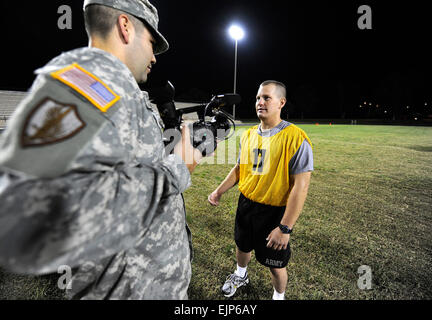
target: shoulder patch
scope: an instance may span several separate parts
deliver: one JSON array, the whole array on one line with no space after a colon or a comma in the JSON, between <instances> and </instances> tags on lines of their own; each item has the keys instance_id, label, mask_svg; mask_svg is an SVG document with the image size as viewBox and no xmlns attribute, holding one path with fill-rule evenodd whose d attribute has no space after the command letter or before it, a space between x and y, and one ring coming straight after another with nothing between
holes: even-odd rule
<instances>
[{"instance_id":1,"label":"shoulder patch","mask_svg":"<svg viewBox=\"0 0 432 320\"><path fill-rule=\"evenodd\" d=\"M85 97L96 107L103 112L105 112L121 98L103 82L100 79L83 68L76 63L73 64L56 72L51 73L51 76L67 85Z\"/></svg>"},{"instance_id":2,"label":"shoulder patch","mask_svg":"<svg viewBox=\"0 0 432 320\"><path fill-rule=\"evenodd\" d=\"M22 131L21 138L22 146L25 147L38 146L50 144L62 141L75 135L85 127L86 125L79 115L76 106L64 104L60 103L49 98L45 98L30 112L25 121Z\"/></svg>"}]
</instances>

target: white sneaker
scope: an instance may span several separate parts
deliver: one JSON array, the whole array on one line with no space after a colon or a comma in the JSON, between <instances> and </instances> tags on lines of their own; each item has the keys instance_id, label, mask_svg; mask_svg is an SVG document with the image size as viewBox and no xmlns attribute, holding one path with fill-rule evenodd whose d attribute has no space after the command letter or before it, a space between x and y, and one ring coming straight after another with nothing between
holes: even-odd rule
<instances>
[{"instance_id":1,"label":"white sneaker","mask_svg":"<svg viewBox=\"0 0 432 320\"><path fill-rule=\"evenodd\" d=\"M247 285L249 282L247 271L246 272L243 278L234 273L228 276L227 279L222 288L222 291L225 297L229 297L233 296L236 291L236 290L242 286Z\"/></svg>"}]
</instances>

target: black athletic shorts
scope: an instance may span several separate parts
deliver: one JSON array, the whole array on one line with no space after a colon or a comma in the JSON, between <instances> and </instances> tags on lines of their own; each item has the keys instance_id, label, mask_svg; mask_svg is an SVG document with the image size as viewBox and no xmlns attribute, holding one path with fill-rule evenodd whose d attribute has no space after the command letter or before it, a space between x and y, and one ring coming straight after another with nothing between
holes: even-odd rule
<instances>
[{"instance_id":1,"label":"black athletic shorts","mask_svg":"<svg viewBox=\"0 0 432 320\"><path fill-rule=\"evenodd\" d=\"M243 252L248 253L255 249L255 255L258 262L265 266L273 268L282 268L287 266L291 253L289 242L286 250L275 250L266 246L268 241L266 239L273 229L279 225L285 211L285 207L278 207L266 205L254 202L248 199L242 194L240 194L236 215L235 224L235 241L238 248Z\"/></svg>"}]
</instances>

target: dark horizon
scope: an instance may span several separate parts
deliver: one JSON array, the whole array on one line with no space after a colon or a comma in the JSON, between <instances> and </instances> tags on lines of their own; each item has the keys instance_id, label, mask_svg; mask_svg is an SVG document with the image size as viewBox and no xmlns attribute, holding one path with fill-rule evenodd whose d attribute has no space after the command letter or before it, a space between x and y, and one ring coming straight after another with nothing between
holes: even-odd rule
<instances>
[{"instance_id":1,"label":"dark horizon","mask_svg":"<svg viewBox=\"0 0 432 320\"><path fill-rule=\"evenodd\" d=\"M150 76L148 86L156 85L168 79L176 86L176 100L203 101L216 94L232 92L234 71L234 41L227 36L228 25L236 21L246 29L246 37L239 44L237 92L242 96L242 103L235 109L238 117L249 118L255 116L254 105L255 95L259 84L265 80L272 79L284 82L288 89L289 106L286 110L292 118L337 118L364 117L410 119L416 116L427 117L432 111L430 47L427 43L429 30L426 4L414 1L402 6L383 1L378 4L373 1L317 1L280 3L273 1L197 1L179 2L151 1L158 9L160 17L159 28L170 43L170 51L157 57L158 61ZM42 66L62 52L87 45L88 40L83 26L82 1L58 0L41 3L19 4L2 3L0 7L6 14L2 22L5 35L2 59L3 71L0 83L0 89L28 90L34 79L33 71ZM61 30L56 26L60 16L57 12L59 5L69 5L72 9L72 30ZM364 3L372 8L372 30L360 30L357 25L360 15L357 10Z\"/></svg>"}]
</instances>

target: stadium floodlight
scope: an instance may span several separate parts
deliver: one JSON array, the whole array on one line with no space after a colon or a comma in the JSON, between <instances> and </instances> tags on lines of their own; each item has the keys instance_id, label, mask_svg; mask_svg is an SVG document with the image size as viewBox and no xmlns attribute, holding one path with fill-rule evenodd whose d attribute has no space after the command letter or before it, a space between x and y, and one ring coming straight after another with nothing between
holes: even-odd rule
<instances>
[{"instance_id":1,"label":"stadium floodlight","mask_svg":"<svg viewBox=\"0 0 432 320\"><path fill-rule=\"evenodd\" d=\"M243 39L244 35L244 30L240 27L236 25L232 25L229 29L229 33L232 38L237 41Z\"/></svg>"},{"instance_id":2,"label":"stadium floodlight","mask_svg":"<svg viewBox=\"0 0 432 320\"><path fill-rule=\"evenodd\" d=\"M238 49L238 41L244 38L245 33L243 29L237 25L231 25L228 31L230 36L235 40L235 57L234 78L234 92L232 93L236 94L237 82L237 69L238 53L237 55ZM236 106L234 104L233 106L233 117L234 121L236 116L235 111Z\"/></svg>"}]
</instances>

